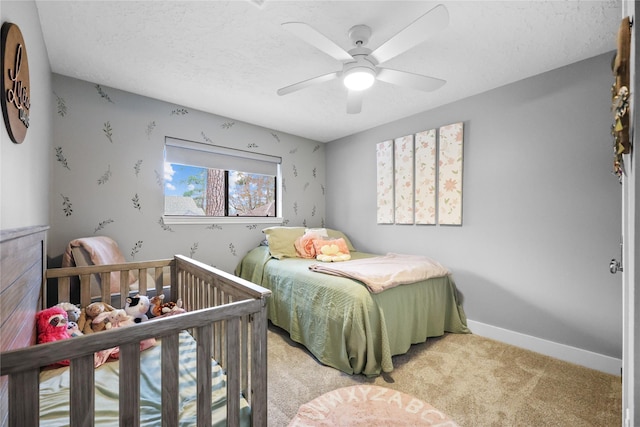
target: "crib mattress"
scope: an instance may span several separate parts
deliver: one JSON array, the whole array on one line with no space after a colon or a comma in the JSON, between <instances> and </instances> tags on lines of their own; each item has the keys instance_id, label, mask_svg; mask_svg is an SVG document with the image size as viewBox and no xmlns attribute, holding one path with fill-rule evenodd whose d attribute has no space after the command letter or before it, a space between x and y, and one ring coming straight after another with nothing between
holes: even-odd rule
<instances>
[{"instance_id":1,"label":"crib mattress","mask_svg":"<svg viewBox=\"0 0 640 427\"><path fill-rule=\"evenodd\" d=\"M68 367L42 371L40 377L40 426L58 426L69 425L69 397L70 371ZM140 426L157 426L161 424L162 403L161 398L161 343L159 339L157 345L142 352L141 357L140 402ZM197 395L196 390L196 342L188 332L183 331L179 337L180 346L179 355L179 406L180 410L179 426L196 426ZM119 360L108 362L95 369L95 426L112 426L117 423L119 410L118 392L119 388ZM212 359L212 425L221 427L226 425L226 375L217 362ZM250 426L250 407L245 399L241 398L241 410L240 417L242 426Z\"/></svg>"}]
</instances>

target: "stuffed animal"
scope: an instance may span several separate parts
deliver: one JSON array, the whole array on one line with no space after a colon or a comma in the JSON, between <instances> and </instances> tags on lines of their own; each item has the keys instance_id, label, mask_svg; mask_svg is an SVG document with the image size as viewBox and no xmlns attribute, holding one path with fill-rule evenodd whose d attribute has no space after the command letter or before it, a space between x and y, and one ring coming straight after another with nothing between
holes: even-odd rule
<instances>
[{"instance_id":1,"label":"stuffed animal","mask_svg":"<svg viewBox=\"0 0 640 427\"><path fill-rule=\"evenodd\" d=\"M341 252L339 246L336 244L326 244L319 249L321 253L317 254L316 259L323 262L331 262L346 261L351 258L350 254Z\"/></svg>"},{"instance_id":2,"label":"stuffed animal","mask_svg":"<svg viewBox=\"0 0 640 427\"><path fill-rule=\"evenodd\" d=\"M69 338L69 334L67 332L67 324L68 320L66 311L59 307L51 307L37 313L36 318L38 338L38 343L45 343Z\"/></svg>"},{"instance_id":3,"label":"stuffed animal","mask_svg":"<svg viewBox=\"0 0 640 427\"><path fill-rule=\"evenodd\" d=\"M150 300L151 306L150 311L152 315L156 317L165 314L174 314L187 312L182 308L182 300L180 299L176 302L172 302L172 301L164 303L164 294L161 294L154 297Z\"/></svg>"},{"instance_id":4,"label":"stuffed animal","mask_svg":"<svg viewBox=\"0 0 640 427\"><path fill-rule=\"evenodd\" d=\"M126 313L126 311L122 309L115 309L112 311L108 311L101 313L94 319L91 323L98 324L104 323L106 329L108 329L126 326L135 324L132 317Z\"/></svg>"},{"instance_id":5,"label":"stuffed animal","mask_svg":"<svg viewBox=\"0 0 640 427\"><path fill-rule=\"evenodd\" d=\"M150 312L154 317L159 316L162 314L162 306L164 299L164 294L160 294L155 296L150 299Z\"/></svg>"},{"instance_id":6,"label":"stuffed animal","mask_svg":"<svg viewBox=\"0 0 640 427\"><path fill-rule=\"evenodd\" d=\"M127 297L126 302L124 309L128 315L130 315L135 323L139 323L148 320L148 316L145 314L149 311L150 305L150 301L147 296L138 294L137 296L133 297Z\"/></svg>"},{"instance_id":7,"label":"stuffed animal","mask_svg":"<svg viewBox=\"0 0 640 427\"><path fill-rule=\"evenodd\" d=\"M75 337L79 336L84 335L79 329L78 324L74 321L69 321L67 324L67 331L71 337Z\"/></svg>"},{"instance_id":8,"label":"stuffed animal","mask_svg":"<svg viewBox=\"0 0 640 427\"><path fill-rule=\"evenodd\" d=\"M68 320L68 321L73 322L78 322L81 312L80 308L76 305L72 304L68 302L62 302L56 305L56 306L61 308L67 312Z\"/></svg>"},{"instance_id":9,"label":"stuffed animal","mask_svg":"<svg viewBox=\"0 0 640 427\"><path fill-rule=\"evenodd\" d=\"M57 341L71 338L67 330L67 315L66 311L59 307L55 307L55 306L41 311L36 314L37 340L38 344ZM69 366L69 360L62 360L53 365Z\"/></svg>"},{"instance_id":10,"label":"stuffed animal","mask_svg":"<svg viewBox=\"0 0 640 427\"><path fill-rule=\"evenodd\" d=\"M81 312L80 318L77 323L79 328L84 334L101 331L106 329L106 323L93 323L93 320L99 315L104 312L112 311L115 309L108 304L101 302L90 303L85 309L84 307Z\"/></svg>"}]
</instances>

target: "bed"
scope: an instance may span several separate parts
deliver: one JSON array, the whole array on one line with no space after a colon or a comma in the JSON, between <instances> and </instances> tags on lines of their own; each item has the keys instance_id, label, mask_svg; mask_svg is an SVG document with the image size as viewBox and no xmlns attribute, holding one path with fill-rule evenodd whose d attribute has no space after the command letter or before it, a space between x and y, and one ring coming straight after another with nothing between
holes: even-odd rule
<instances>
[{"instance_id":1,"label":"bed","mask_svg":"<svg viewBox=\"0 0 640 427\"><path fill-rule=\"evenodd\" d=\"M239 263L235 271L236 275L271 290L272 294L267 303L269 321L287 331L292 340L304 345L320 362L349 374L363 374L367 376L376 376L393 370L392 356L406 353L412 344L424 342L429 337L441 336L445 333L469 333L464 312L459 300L453 277L449 274L391 288L379 293L371 293L361 281L311 271L309 267L319 262L314 259L299 258L289 247L306 229L298 227L274 227L266 229L267 241L248 252ZM346 240L352 260L368 259L376 255L356 251L343 233L328 229L329 238Z\"/></svg>"},{"instance_id":2,"label":"bed","mask_svg":"<svg viewBox=\"0 0 640 427\"><path fill-rule=\"evenodd\" d=\"M231 425L265 426L267 410L266 334L267 330L266 303L271 291L186 257L177 255L170 259L96 266L45 269L47 226L2 230L0 237L2 278L0 298L0 375L0 425L113 425L118 418L121 425ZM82 307L91 302L90 276L98 273L104 281L113 271L125 278L133 270L141 276L150 273L159 279L154 283L158 292L168 286L173 297L181 299L186 313L147 321L129 326L44 344L35 345L35 314L44 307L48 292L56 290L58 301L68 301L71 277L81 277L80 297ZM118 346L119 359L94 367L96 352ZM70 366L43 370L61 359L70 359ZM155 339L154 345L141 351L140 342ZM163 283L162 276L171 277L171 284ZM122 295L128 295L129 289L123 284ZM112 300L107 286L104 297Z\"/></svg>"}]
</instances>

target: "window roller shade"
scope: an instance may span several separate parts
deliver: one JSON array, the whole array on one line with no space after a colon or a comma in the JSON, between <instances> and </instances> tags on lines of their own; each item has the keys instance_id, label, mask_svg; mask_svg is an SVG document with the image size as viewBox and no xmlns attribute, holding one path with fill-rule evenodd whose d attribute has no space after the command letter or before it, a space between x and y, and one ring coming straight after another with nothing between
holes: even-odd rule
<instances>
[{"instance_id":1,"label":"window roller shade","mask_svg":"<svg viewBox=\"0 0 640 427\"><path fill-rule=\"evenodd\" d=\"M187 165L213 169L232 170L249 173L276 176L278 165L282 162L280 157L245 151L218 146L166 137L165 140L165 161L169 163Z\"/></svg>"}]
</instances>

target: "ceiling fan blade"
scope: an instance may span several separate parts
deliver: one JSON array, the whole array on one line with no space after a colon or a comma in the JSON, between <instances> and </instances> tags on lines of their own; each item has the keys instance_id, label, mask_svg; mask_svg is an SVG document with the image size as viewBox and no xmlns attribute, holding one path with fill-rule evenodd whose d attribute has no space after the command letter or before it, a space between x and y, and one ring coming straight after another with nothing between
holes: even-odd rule
<instances>
[{"instance_id":1,"label":"ceiling fan blade","mask_svg":"<svg viewBox=\"0 0 640 427\"><path fill-rule=\"evenodd\" d=\"M348 90L347 107L347 114L357 114L361 112L362 106L363 96L365 91L360 91Z\"/></svg>"},{"instance_id":2,"label":"ceiling fan blade","mask_svg":"<svg viewBox=\"0 0 640 427\"><path fill-rule=\"evenodd\" d=\"M446 82L445 80L407 72L384 68L378 68L378 73L376 77L378 80L397 85L404 86L428 92L436 90L443 86Z\"/></svg>"},{"instance_id":3,"label":"ceiling fan blade","mask_svg":"<svg viewBox=\"0 0 640 427\"><path fill-rule=\"evenodd\" d=\"M441 4L424 14L376 49L370 55L380 63L385 62L419 44L425 41L445 28L449 22L449 14L445 6Z\"/></svg>"},{"instance_id":4,"label":"ceiling fan blade","mask_svg":"<svg viewBox=\"0 0 640 427\"><path fill-rule=\"evenodd\" d=\"M299 22L290 22L281 24L283 27L298 37L332 57L340 61L352 61L353 57L345 50L331 40L315 29L307 24Z\"/></svg>"},{"instance_id":5,"label":"ceiling fan blade","mask_svg":"<svg viewBox=\"0 0 640 427\"><path fill-rule=\"evenodd\" d=\"M277 94L281 96L300 90L315 84L319 84L336 78L341 74L338 72L334 72L319 76L306 80L278 89Z\"/></svg>"}]
</instances>

